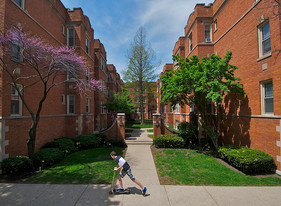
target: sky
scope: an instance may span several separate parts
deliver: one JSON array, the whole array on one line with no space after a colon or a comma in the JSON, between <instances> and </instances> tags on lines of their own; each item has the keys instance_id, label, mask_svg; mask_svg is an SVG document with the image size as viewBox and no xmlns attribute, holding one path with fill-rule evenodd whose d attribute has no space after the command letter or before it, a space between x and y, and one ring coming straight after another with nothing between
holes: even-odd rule
<instances>
[{"instance_id":1,"label":"sky","mask_svg":"<svg viewBox=\"0 0 281 206\"><path fill-rule=\"evenodd\" d=\"M172 63L172 54L174 46L180 36L184 36L184 28L187 22L189 15L193 12L194 8L197 3L204 3L206 4L213 3L214 0L61 0L65 7L70 9L77 8L82 8L84 15L88 16L90 20L92 28L94 29L94 38L99 39L104 46L107 53L107 64L114 64L118 72L122 78L122 74L127 68L128 62L128 58L126 57L127 51L138 29L143 26L146 32L147 41L155 52L157 60L160 64L155 70L155 74L160 74L165 64Z\"/></svg>"}]
</instances>

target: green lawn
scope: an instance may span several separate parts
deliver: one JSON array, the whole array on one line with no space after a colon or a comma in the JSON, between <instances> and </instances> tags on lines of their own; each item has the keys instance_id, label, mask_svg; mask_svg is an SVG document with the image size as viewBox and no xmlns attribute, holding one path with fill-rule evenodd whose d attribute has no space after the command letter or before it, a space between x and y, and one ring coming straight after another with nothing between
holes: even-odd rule
<instances>
[{"instance_id":1,"label":"green lawn","mask_svg":"<svg viewBox=\"0 0 281 206\"><path fill-rule=\"evenodd\" d=\"M113 173L113 168L117 165L114 161L110 156L110 152L113 150L117 152L120 155L124 155L122 148L99 148L95 149L86 150L74 153L65 158L65 159L53 167L45 170L37 174L26 179L25 182L32 183L81 183L94 184L109 183L112 181ZM117 172L115 175L117 176Z\"/></svg>"},{"instance_id":2,"label":"green lawn","mask_svg":"<svg viewBox=\"0 0 281 206\"><path fill-rule=\"evenodd\" d=\"M153 133L153 129L148 129L147 132L152 133Z\"/></svg>"},{"instance_id":3,"label":"green lawn","mask_svg":"<svg viewBox=\"0 0 281 206\"><path fill-rule=\"evenodd\" d=\"M256 177L244 175L232 170L218 162L215 158L198 152L194 150L180 149L155 149L156 166L159 173L160 179L161 184L173 184L196 185L203 185L226 186L272 186L281 185L281 178L275 177Z\"/></svg>"},{"instance_id":4,"label":"green lawn","mask_svg":"<svg viewBox=\"0 0 281 206\"><path fill-rule=\"evenodd\" d=\"M150 124L146 123L142 125L137 123L126 122L126 128L153 128L153 124Z\"/></svg>"}]
</instances>

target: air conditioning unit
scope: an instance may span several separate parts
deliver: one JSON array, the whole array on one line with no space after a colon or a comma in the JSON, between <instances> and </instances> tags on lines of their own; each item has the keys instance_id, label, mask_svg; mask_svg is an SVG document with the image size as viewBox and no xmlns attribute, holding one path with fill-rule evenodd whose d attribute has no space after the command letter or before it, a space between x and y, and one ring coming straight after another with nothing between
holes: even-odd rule
<instances>
[{"instance_id":1,"label":"air conditioning unit","mask_svg":"<svg viewBox=\"0 0 281 206\"><path fill-rule=\"evenodd\" d=\"M205 38L205 42L211 42L211 39L209 38Z\"/></svg>"}]
</instances>

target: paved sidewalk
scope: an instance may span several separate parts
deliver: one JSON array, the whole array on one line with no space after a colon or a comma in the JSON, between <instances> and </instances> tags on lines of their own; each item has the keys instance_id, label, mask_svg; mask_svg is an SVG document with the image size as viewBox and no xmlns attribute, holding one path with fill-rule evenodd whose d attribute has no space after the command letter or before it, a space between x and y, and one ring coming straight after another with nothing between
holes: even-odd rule
<instances>
[{"instance_id":1,"label":"paved sidewalk","mask_svg":"<svg viewBox=\"0 0 281 206\"><path fill-rule=\"evenodd\" d=\"M131 181L128 177L124 177L124 186L131 188L131 194L125 195L108 195L112 185L94 185L90 184L86 185L64 184L59 185L55 184L0 184L0 206L13 206L17 205L26 206L81 206L91 205L98 206L111 205L134 206L143 205L150 206L244 206L281 206L281 187L226 187L204 186L182 186L160 185L150 148L152 141L147 135L146 129L132 131L132 136L128 141L128 149L125 157L132 167L132 172L137 179L148 188L147 196L143 197L138 186Z\"/></svg>"}]
</instances>

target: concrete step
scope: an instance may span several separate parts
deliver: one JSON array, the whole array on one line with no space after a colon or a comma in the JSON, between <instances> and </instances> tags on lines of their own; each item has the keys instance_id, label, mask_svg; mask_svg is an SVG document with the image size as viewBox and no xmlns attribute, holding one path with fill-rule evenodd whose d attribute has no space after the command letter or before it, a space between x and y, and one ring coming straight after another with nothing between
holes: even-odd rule
<instances>
[{"instance_id":1,"label":"concrete step","mask_svg":"<svg viewBox=\"0 0 281 206\"><path fill-rule=\"evenodd\" d=\"M128 145L151 145L154 143L151 141L133 141L127 140L126 143Z\"/></svg>"}]
</instances>

